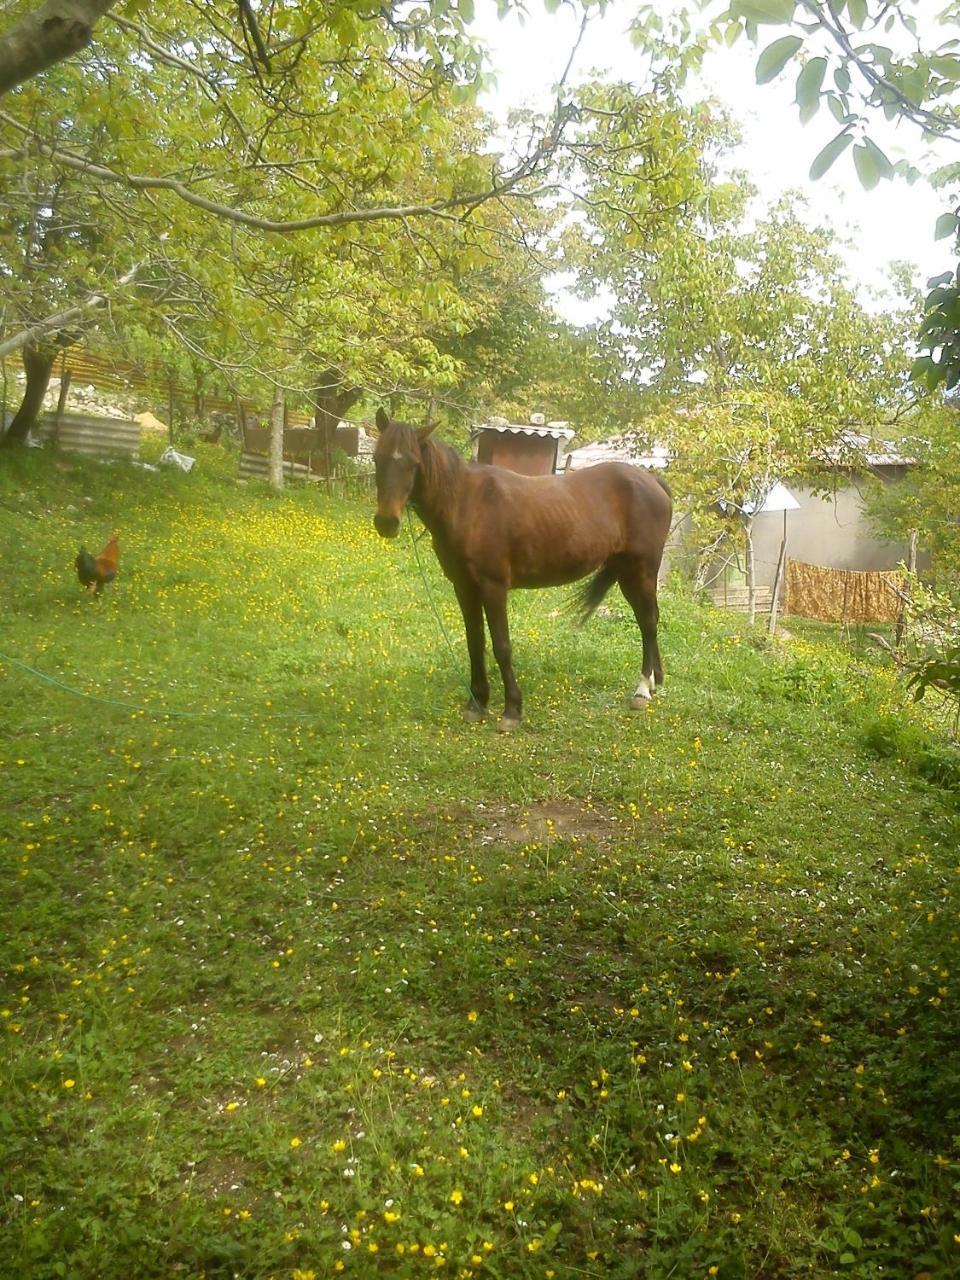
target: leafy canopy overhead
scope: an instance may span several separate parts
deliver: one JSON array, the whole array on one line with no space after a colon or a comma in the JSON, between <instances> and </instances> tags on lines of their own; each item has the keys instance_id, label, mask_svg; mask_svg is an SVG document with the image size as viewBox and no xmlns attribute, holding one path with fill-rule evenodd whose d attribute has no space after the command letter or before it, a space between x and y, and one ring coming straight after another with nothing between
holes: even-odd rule
<instances>
[{"instance_id":1,"label":"leafy canopy overhead","mask_svg":"<svg viewBox=\"0 0 960 1280\"><path fill-rule=\"evenodd\" d=\"M786 74L795 76L795 99L802 122L810 121L822 108L831 112L839 129L812 161L809 173L813 181L823 177L843 154L851 155L859 180L868 191L898 174L912 182L925 175L937 186L954 186L960 170L957 163L922 162L919 151L927 145L960 143L960 7L954 1L934 9L915 0L731 0L710 30L714 39L732 43L745 33L761 49L755 69L760 85ZM960 383L960 270L952 270L932 281L912 375L932 389L943 384L948 390ZM914 126L917 145L912 157L891 161L875 136L879 117ZM938 238L959 235L960 208L942 214L934 231ZM775 27L789 27L789 32L768 40Z\"/></svg>"},{"instance_id":2,"label":"leafy canopy overhead","mask_svg":"<svg viewBox=\"0 0 960 1280\"><path fill-rule=\"evenodd\" d=\"M126 6L99 22L91 49L21 84L0 108L0 270L6 279L5 345L59 341L98 325L98 343L196 368L206 365L243 394L266 379L301 397L320 384L386 393L407 389L488 403L523 394L552 338L543 280L558 264L567 216L615 182L622 242L639 244L687 198L688 153L677 107L659 87L604 92L591 85L576 95L562 83L546 116L517 115L497 151L473 97L486 82L483 56L467 29L470 6L397 4L374 11L354 0L244 5L173 0L163 8Z\"/></svg>"},{"instance_id":3,"label":"leafy canopy overhead","mask_svg":"<svg viewBox=\"0 0 960 1280\"><path fill-rule=\"evenodd\" d=\"M201 5L175 0L162 8L128 6L99 23L91 50L25 82L5 98L0 117L0 271L7 283L4 316L8 345L62 338L65 311L75 326L97 321L142 344L147 332L160 351L181 343L195 358L210 360L234 383L264 375L287 387L308 389L319 370L354 383L449 382L454 365L434 344L439 334L460 332L472 322L464 282L517 234L505 212L509 199L531 199L564 127L560 111L537 133L520 136L513 155L495 155L471 99L484 80L482 52L466 33L470 6L396 4L374 11L354 0L240 6L223 0Z\"/></svg>"},{"instance_id":4,"label":"leafy canopy overhead","mask_svg":"<svg viewBox=\"0 0 960 1280\"><path fill-rule=\"evenodd\" d=\"M812 163L810 177L820 178L849 146L859 178L868 190L896 173L915 179L920 171L906 159L892 164L870 133L874 116L913 123L923 139L960 141L960 111L955 100L960 82L960 45L957 28L957 5L949 4L933 16L914 0L733 0L719 20L728 44L744 33L755 43L762 45L774 26L788 26L792 30L764 45L756 66L757 83L763 84L786 72L795 76L795 97L801 120L808 121L822 108L829 110L841 128Z\"/></svg>"}]
</instances>

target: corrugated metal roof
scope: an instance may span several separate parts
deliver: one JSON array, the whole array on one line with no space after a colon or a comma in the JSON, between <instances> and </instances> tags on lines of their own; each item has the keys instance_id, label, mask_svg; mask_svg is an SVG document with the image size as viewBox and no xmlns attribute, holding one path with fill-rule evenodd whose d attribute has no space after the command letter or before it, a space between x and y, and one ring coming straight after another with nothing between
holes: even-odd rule
<instances>
[{"instance_id":1,"label":"corrugated metal roof","mask_svg":"<svg viewBox=\"0 0 960 1280\"><path fill-rule=\"evenodd\" d=\"M577 469L608 461L619 461L652 469L663 469L669 464L670 456L665 446L650 443L648 438L634 428L620 434L586 444L568 452L561 461L561 467L569 461L570 468ZM916 465L917 459L902 450L910 441L893 442L851 430L845 430L838 438L835 444L817 451L810 460L838 467L855 468L859 466L879 467Z\"/></svg>"},{"instance_id":2,"label":"corrugated metal roof","mask_svg":"<svg viewBox=\"0 0 960 1280\"><path fill-rule=\"evenodd\" d=\"M501 434L527 435L566 441L574 438L575 432L566 422L559 421L542 423L511 424L507 419L493 418L476 427L473 432L474 437L485 431L491 431Z\"/></svg>"},{"instance_id":3,"label":"corrugated metal roof","mask_svg":"<svg viewBox=\"0 0 960 1280\"><path fill-rule=\"evenodd\" d=\"M648 438L635 431L627 431L600 441L591 442L567 453L561 462L561 466L566 466L568 462L571 469L579 469L604 462L617 461L652 469L664 469L670 460L666 447L656 444L651 445Z\"/></svg>"},{"instance_id":4,"label":"corrugated metal roof","mask_svg":"<svg viewBox=\"0 0 960 1280\"><path fill-rule=\"evenodd\" d=\"M871 467L916 465L917 458L904 453L900 447L908 442L904 439L898 443L852 430L844 430L834 444L815 453L816 460L839 466L855 466L864 463Z\"/></svg>"}]
</instances>

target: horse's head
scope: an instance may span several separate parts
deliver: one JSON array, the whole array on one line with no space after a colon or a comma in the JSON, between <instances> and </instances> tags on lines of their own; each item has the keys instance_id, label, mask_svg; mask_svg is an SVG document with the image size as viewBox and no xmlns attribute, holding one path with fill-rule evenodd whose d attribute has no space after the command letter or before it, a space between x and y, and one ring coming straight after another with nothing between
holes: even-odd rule
<instances>
[{"instance_id":1,"label":"horse's head","mask_svg":"<svg viewBox=\"0 0 960 1280\"><path fill-rule=\"evenodd\" d=\"M413 491L422 462L421 446L437 425L429 423L419 428L397 421L392 421L381 407L376 414L376 428L379 436L374 454L377 494L377 512L374 518L375 528L381 536L393 538L399 531L401 515Z\"/></svg>"}]
</instances>

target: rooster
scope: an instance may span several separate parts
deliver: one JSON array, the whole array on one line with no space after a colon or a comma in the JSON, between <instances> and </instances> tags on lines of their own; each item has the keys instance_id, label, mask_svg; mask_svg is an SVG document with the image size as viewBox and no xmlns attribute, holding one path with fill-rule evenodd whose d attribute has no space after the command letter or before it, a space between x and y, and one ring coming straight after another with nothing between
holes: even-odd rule
<instances>
[{"instance_id":1,"label":"rooster","mask_svg":"<svg viewBox=\"0 0 960 1280\"><path fill-rule=\"evenodd\" d=\"M115 534L97 556L94 556L82 546L75 562L79 579L82 585L99 597L105 583L112 581L117 575L119 552L118 536Z\"/></svg>"}]
</instances>

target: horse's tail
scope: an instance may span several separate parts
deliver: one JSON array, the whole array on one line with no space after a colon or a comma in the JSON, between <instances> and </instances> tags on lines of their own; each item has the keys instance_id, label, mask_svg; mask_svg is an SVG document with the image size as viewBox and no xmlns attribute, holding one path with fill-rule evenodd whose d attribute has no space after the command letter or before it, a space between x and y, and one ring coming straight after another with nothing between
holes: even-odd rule
<instances>
[{"instance_id":1,"label":"horse's tail","mask_svg":"<svg viewBox=\"0 0 960 1280\"><path fill-rule=\"evenodd\" d=\"M570 602L570 611L577 615L581 625L585 624L593 614L617 579L615 573L609 564L605 564L594 576L583 583L577 588Z\"/></svg>"}]
</instances>

